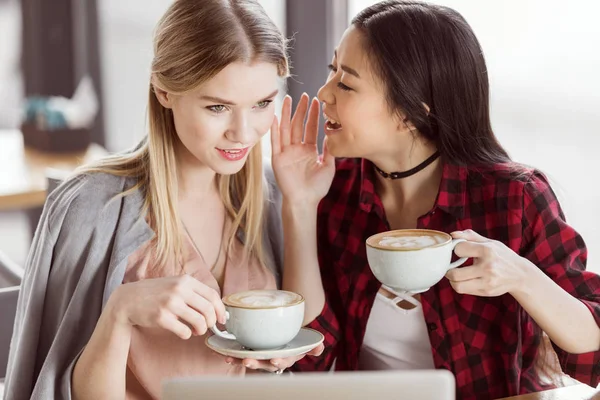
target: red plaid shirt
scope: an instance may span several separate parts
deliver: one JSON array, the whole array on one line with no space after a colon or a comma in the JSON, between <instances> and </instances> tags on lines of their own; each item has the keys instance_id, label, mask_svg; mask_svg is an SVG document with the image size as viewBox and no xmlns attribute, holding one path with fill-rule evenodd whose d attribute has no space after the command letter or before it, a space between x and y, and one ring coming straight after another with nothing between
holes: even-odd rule
<instances>
[{"instance_id":1,"label":"red plaid shirt","mask_svg":"<svg viewBox=\"0 0 600 400\"><path fill-rule=\"evenodd\" d=\"M585 270L587 252L583 240L566 222L556 197L544 176L535 170L524 169L518 180L508 164L474 170L445 163L437 202L432 210L418 219L417 227L448 232L471 229L486 237L503 242L514 251L533 262L566 291L582 301L589 308L600 326L600 276ZM318 212L318 254L327 300L323 313L310 325L325 335L326 350L321 357L307 357L295 366L296 371L329 370L336 358L336 370L356 370L369 315L380 285L371 272L366 259L365 241L369 236L390 229L386 220L382 203L375 190L375 174L372 163L359 159L338 160L336 175L330 191L320 204ZM445 278L420 297L428 330L435 366L449 370L456 376L458 399L491 399L542 390L534 364L542 338L541 329L511 295L489 298L457 294L446 279ZM600 352L576 355L567 353L554 345L565 373L582 382L596 386L600 376Z\"/></svg>"}]
</instances>

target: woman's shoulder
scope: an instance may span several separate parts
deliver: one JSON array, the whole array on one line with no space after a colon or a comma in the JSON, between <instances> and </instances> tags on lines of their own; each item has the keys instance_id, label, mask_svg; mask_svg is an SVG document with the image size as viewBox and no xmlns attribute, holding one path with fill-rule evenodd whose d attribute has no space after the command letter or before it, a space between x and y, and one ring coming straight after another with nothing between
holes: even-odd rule
<instances>
[{"instance_id":1,"label":"woman's shoulder","mask_svg":"<svg viewBox=\"0 0 600 400\"><path fill-rule=\"evenodd\" d=\"M64 224L65 218L76 223L82 223L92 221L108 210L107 205L118 195L133 186L131 178L122 177L111 174L99 172L90 172L71 176L59 184L48 196L44 208L47 215L47 222L49 229Z\"/></svg>"},{"instance_id":2,"label":"woman's shoulder","mask_svg":"<svg viewBox=\"0 0 600 400\"><path fill-rule=\"evenodd\" d=\"M465 188L467 193L465 199L471 205L471 209L478 212L485 208L488 214L496 212L498 208L508 210L522 216L526 212L538 213L551 206L558 209L560 208L558 197L545 173L536 168L518 163L504 163L478 168L468 168Z\"/></svg>"},{"instance_id":3,"label":"woman's shoulder","mask_svg":"<svg viewBox=\"0 0 600 400\"><path fill-rule=\"evenodd\" d=\"M127 178L100 172L91 172L72 176L61 182L47 197L47 204L51 204L57 208L68 207L74 203L82 203L92 208L97 204L103 204L107 201L123 191Z\"/></svg>"},{"instance_id":4,"label":"woman's shoulder","mask_svg":"<svg viewBox=\"0 0 600 400\"><path fill-rule=\"evenodd\" d=\"M470 188L484 187L490 185L498 187L503 186L518 191L523 192L549 186L549 181L545 174L540 170L534 167L519 163L514 162L500 163L485 166L467 167L469 184Z\"/></svg>"}]
</instances>

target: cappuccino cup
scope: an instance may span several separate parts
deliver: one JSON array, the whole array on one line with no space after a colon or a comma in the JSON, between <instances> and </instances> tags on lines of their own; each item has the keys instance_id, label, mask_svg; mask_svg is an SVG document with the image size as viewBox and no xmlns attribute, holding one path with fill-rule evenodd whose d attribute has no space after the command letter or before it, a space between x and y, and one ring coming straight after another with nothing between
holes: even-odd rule
<instances>
[{"instance_id":1,"label":"cappuccino cup","mask_svg":"<svg viewBox=\"0 0 600 400\"><path fill-rule=\"evenodd\" d=\"M441 280L448 271L465 263L468 258L462 258L454 262L450 262L455 246L465 239L453 239L451 235L440 231L421 229L408 229L383 232L369 237L366 242L366 252L369 265L374 275L382 284L399 291L407 291L413 293L421 293L426 291Z\"/></svg>"},{"instance_id":2,"label":"cappuccino cup","mask_svg":"<svg viewBox=\"0 0 600 400\"><path fill-rule=\"evenodd\" d=\"M304 317L304 298L300 295L292 292L280 290L251 290L228 295L223 299L226 309L227 321L225 325L226 331L219 330L215 325L212 329L214 334L225 339L236 341L247 349L256 350L269 350L283 347L295 338L301 329Z\"/></svg>"}]
</instances>

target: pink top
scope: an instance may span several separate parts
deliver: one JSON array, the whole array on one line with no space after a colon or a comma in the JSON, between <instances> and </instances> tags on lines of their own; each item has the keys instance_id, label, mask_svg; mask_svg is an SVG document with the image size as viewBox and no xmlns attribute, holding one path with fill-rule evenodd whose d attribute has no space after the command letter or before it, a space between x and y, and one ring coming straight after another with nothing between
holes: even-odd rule
<instances>
[{"instance_id":1,"label":"pink top","mask_svg":"<svg viewBox=\"0 0 600 400\"><path fill-rule=\"evenodd\" d=\"M226 363L223 358L205 346L205 336L193 336L188 340L183 340L166 330L134 327L127 366L126 389L126 398L130 400L147 399L159 399L162 381L168 378L211 374L222 375L241 376L245 374L245 367L233 366ZM276 281L271 271L259 263L256 258L244 261L242 243L236 240L233 249L227 257L222 277L216 277L204 262L187 234L183 234L184 238L184 269L177 263L161 266L153 263L150 243L143 246L130 256L123 283L133 282L144 279L181 275L185 272L218 291L222 297L232 293L253 289L276 289ZM218 278L223 282L223 288L219 288Z\"/></svg>"}]
</instances>

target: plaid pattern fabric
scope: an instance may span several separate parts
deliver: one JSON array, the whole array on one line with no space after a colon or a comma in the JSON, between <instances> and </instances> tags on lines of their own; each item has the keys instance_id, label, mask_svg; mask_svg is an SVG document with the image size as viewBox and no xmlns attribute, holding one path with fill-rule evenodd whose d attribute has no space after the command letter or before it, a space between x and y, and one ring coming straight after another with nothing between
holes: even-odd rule
<instances>
[{"instance_id":1,"label":"plaid pattern fabric","mask_svg":"<svg viewBox=\"0 0 600 400\"><path fill-rule=\"evenodd\" d=\"M432 211L418 219L418 228L446 231L471 229L486 237L503 242L514 251L530 260L567 291L588 306L600 326L600 276L585 270L587 252L583 240L566 222L556 198L545 177L537 171L519 167L518 176L513 165L502 165L476 170L445 163L437 202ZM325 334L326 351L319 357L307 357L294 366L297 371L328 370L336 358L336 370L356 370L368 318L380 284L370 272L366 257L365 241L369 236L389 229L382 204L375 191L375 178L373 166L369 161L358 159L338 160L336 175L331 189L318 208L318 253L327 302L322 313L310 326ZM535 362L542 339L541 329L510 295L488 298L457 294L444 277L439 283L421 295L422 306L429 333L436 368L447 368L456 376L458 399L491 399L546 389L539 382ZM596 386L600 376L600 352L578 355L568 354L555 346L564 372L585 383Z\"/></svg>"}]
</instances>

